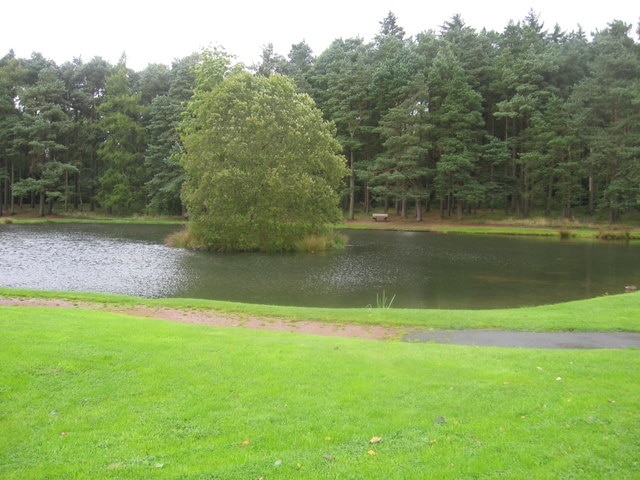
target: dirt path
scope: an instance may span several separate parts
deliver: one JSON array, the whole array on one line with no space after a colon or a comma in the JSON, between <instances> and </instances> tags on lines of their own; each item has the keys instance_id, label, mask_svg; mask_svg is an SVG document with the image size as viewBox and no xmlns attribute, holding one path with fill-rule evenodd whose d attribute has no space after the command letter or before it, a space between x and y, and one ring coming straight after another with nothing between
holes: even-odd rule
<instances>
[{"instance_id":1,"label":"dirt path","mask_svg":"<svg viewBox=\"0 0 640 480\"><path fill-rule=\"evenodd\" d=\"M256 317L198 309L153 308L144 306L128 307L121 307L98 304L73 302L62 300L11 298L0 298L0 306L16 306L33 307L37 306L82 308L96 310L102 310L134 316L160 319L179 322L215 326L273 330L317 335L382 340L398 340L410 342L420 342L517 348L564 348L583 349L640 347L640 333L614 332L529 332L486 330L442 330L353 325L312 321L294 321L264 317Z\"/></svg>"},{"instance_id":2,"label":"dirt path","mask_svg":"<svg viewBox=\"0 0 640 480\"><path fill-rule=\"evenodd\" d=\"M267 317L260 317L218 312L212 310L198 309L157 308L144 306L127 307L60 300L13 298L0 298L0 306L19 306L32 307L36 306L82 308L94 310L102 310L134 316L160 319L179 322L206 325L226 327L239 327L253 329L263 329L319 335L382 340L401 339L405 330L376 326L353 325L315 321L296 321Z\"/></svg>"}]
</instances>

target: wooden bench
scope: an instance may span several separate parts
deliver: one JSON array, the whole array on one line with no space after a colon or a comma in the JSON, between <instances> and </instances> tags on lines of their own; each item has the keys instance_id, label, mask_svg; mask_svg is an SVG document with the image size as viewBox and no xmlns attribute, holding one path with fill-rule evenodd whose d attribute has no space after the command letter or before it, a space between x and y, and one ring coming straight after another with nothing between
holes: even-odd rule
<instances>
[{"instance_id":1,"label":"wooden bench","mask_svg":"<svg viewBox=\"0 0 640 480\"><path fill-rule=\"evenodd\" d=\"M374 220L375 221L381 220L388 221L388 214L386 213L374 213L373 212L372 217Z\"/></svg>"}]
</instances>

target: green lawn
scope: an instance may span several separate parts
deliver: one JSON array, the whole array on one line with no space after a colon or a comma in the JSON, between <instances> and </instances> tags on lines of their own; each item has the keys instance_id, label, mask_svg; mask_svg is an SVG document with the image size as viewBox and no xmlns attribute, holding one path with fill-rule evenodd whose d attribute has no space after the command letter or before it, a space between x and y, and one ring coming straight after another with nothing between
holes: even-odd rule
<instances>
[{"instance_id":1,"label":"green lawn","mask_svg":"<svg viewBox=\"0 0 640 480\"><path fill-rule=\"evenodd\" d=\"M150 479L480 479L500 478L519 479L626 479L639 478L640 350L520 350L372 341L191 325L78 309L62 308L0 307L0 479L89 478ZM634 295L620 296L626 303L639 298ZM382 437L382 442L370 444L372 437Z\"/></svg>"},{"instance_id":2,"label":"green lawn","mask_svg":"<svg viewBox=\"0 0 640 480\"><path fill-rule=\"evenodd\" d=\"M502 329L526 331L623 331L640 332L640 292L599 297L591 299L544 306L503 309L471 310L356 308L315 308L249 304L211 300L170 298L160 299L146 299L121 295L12 289L0 287L0 297L36 298L69 300L80 304L84 302L118 306L143 305L153 307L165 307L185 309L203 309L245 315L284 318L292 321L303 320L315 320L350 324L453 329Z\"/></svg>"}]
</instances>

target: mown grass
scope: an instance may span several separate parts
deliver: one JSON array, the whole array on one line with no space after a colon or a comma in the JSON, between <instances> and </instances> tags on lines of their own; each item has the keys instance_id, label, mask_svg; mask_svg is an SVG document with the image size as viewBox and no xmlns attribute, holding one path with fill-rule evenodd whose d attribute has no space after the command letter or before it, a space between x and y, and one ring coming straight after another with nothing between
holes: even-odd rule
<instances>
[{"instance_id":1,"label":"mown grass","mask_svg":"<svg viewBox=\"0 0 640 480\"><path fill-rule=\"evenodd\" d=\"M186 309L199 309L253 316L278 318L293 321L314 320L347 324L370 325L380 325L392 327L413 327L451 329L496 329L526 331L623 331L640 332L640 292L620 294L558 304L517 308L481 310L404 309L396 308L320 308L249 304L214 300L173 298L149 299L121 295L0 288L0 297L56 299L109 305L126 306L138 305Z\"/></svg>"},{"instance_id":2,"label":"mown grass","mask_svg":"<svg viewBox=\"0 0 640 480\"><path fill-rule=\"evenodd\" d=\"M500 349L373 341L182 324L72 308L1 307L0 322L0 479L82 478L129 479L407 479L411 478L478 479L637 478L640 454L640 430L637 425L640 357L638 349L577 351ZM370 443L372 437L382 437L381 443Z\"/></svg>"}]
</instances>

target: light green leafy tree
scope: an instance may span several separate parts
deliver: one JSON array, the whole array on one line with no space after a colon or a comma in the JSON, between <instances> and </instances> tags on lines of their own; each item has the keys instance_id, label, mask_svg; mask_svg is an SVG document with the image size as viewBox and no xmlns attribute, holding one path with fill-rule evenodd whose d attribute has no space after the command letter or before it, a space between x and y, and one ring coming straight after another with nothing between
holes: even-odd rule
<instances>
[{"instance_id":1,"label":"light green leafy tree","mask_svg":"<svg viewBox=\"0 0 640 480\"><path fill-rule=\"evenodd\" d=\"M183 122L182 139L185 150L182 161L187 176L182 195L190 220L190 231L207 249L249 251L253 250L284 251L295 249L295 243L309 235L327 234L332 223L340 219L338 190L346 173L340 145L335 138L333 125L326 122L308 95L298 93L291 79L278 74L266 77L237 72L223 79L213 88L197 91L188 108L188 118ZM211 86L211 82L199 78L195 84ZM224 75L225 62L221 61L218 70ZM200 72L216 70L204 67Z\"/></svg>"}]
</instances>

